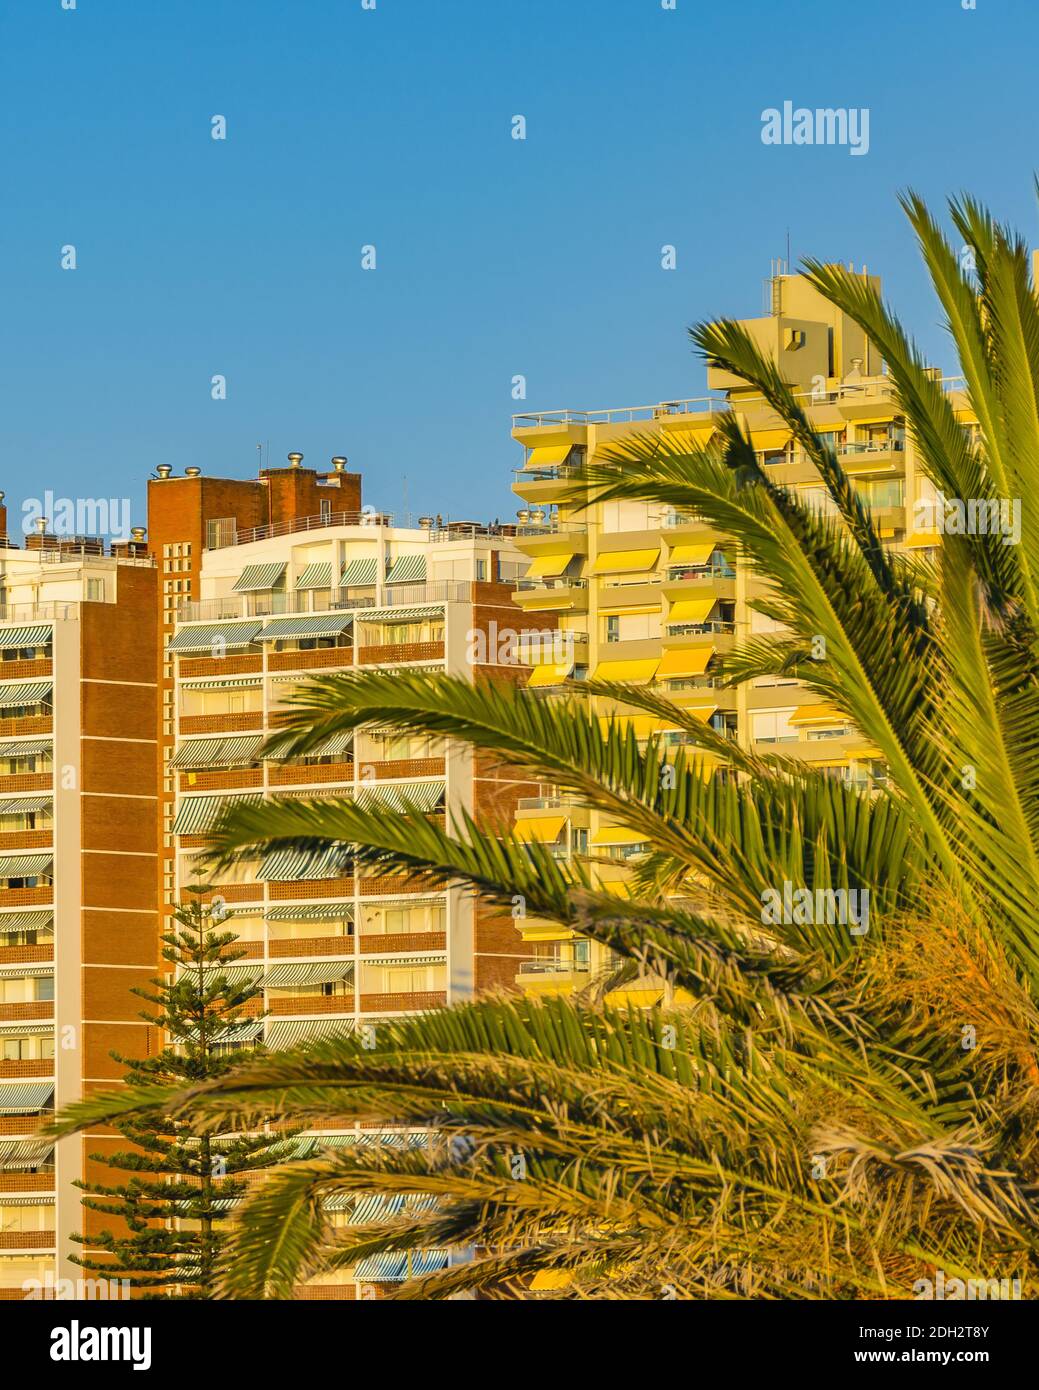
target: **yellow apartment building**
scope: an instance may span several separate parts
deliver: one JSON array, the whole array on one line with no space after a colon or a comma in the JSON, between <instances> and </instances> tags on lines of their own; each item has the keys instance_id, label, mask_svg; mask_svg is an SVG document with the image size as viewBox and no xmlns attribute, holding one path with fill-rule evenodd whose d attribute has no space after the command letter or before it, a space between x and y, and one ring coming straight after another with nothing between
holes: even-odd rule
<instances>
[{"instance_id":1,"label":"yellow apartment building","mask_svg":"<svg viewBox=\"0 0 1039 1390\"><path fill-rule=\"evenodd\" d=\"M722 411L734 411L771 476L827 510L833 506L811 462L799 453L788 430L751 386L714 367L707 373L710 396L629 409L559 410L514 416L512 434L524 452L512 489L524 504L518 512L517 544L530 561L514 600L531 619L554 613L567 640L565 658L535 662L529 685L546 699L573 693L587 677L648 684L749 750L789 754L865 789L885 777L878 753L840 714L794 680L767 678L723 690L716 674L717 658L751 636L773 628L751 605L760 588L751 572L698 517L639 502L612 501L581 508L566 499L581 463L627 441L663 438L701 445L710 440ZM889 546L923 553L940 542L936 532L914 529L914 503L933 500L934 490L922 473L876 349L855 324L821 297L803 276L780 274L768 282L768 314L743 323L759 345L776 358L819 433L828 437ZM623 879L625 861L643 850L634 834L560 798L551 786L519 803L517 834L548 845L561 856L590 854L603 860L602 879ZM609 965L601 947L533 919L518 926L534 957L522 963L517 982L529 993L569 993ZM943 380L966 430L977 429L960 379ZM645 716L631 715L637 733L667 732ZM639 984L633 994L640 1000L658 999L662 990ZM600 698L593 703L600 718L618 711Z\"/></svg>"}]
</instances>

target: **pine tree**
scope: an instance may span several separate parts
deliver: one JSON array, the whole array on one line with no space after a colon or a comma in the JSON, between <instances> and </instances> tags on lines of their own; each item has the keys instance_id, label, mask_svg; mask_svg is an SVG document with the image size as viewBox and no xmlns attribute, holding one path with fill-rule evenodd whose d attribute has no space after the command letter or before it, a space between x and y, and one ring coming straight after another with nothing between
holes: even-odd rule
<instances>
[{"instance_id":1,"label":"pine tree","mask_svg":"<svg viewBox=\"0 0 1039 1390\"><path fill-rule=\"evenodd\" d=\"M209 1298L212 1292L216 1254L231 1206L248 1188L240 1175L275 1164L289 1157L291 1133L218 1136L190 1124L140 1113L113 1126L134 1149L90 1156L97 1162L129 1175L116 1185L79 1181L83 1207L122 1219L128 1231L71 1237L90 1251L71 1259L84 1269L124 1280L144 1297ZM236 934L218 929L227 913L203 901L204 886L189 888L193 898L173 911L176 924L163 937L162 957L173 969L134 992L155 1007L139 1016L167 1033L167 1045L155 1056L134 1060L112 1051L112 1057L127 1068L125 1079L129 1085L189 1084L222 1075L242 1061L241 1038L247 1006L262 995L262 987L247 973L227 970L247 953L235 948Z\"/></svg>"}]
</instances>

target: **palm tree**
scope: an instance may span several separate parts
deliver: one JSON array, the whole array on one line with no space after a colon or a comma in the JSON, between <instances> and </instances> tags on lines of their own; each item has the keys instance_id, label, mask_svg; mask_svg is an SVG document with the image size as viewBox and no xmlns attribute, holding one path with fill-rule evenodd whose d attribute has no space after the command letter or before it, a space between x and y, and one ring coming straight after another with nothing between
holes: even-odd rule
<instances>
[{"instance_id":1,"label":"palm tree","mask_svg":"<svg viewBox=\"0 0 1039 1390\"><path fill-rule=\"evenodd\" d=\"M724 321L691 330L705 357L757 387L817 467L835 514L820 514L771 479L731 414L706 449L632 445L587 473L598 498L649 498L701 516L751 563L768 592L755 606L782 625L781 634L750 639L725 665L732 682L777 672L796 677L842 711L883 754L891 782L867 794L783 758L745 752L651 690L592 683L590 688L681 730L695 751L672 750L613 721L605 734L576 691L564 702L404 673L319 678L302 694L276 746L297 755L365 722L460 740L634 829L651 846L625 899L603 891L589 863L565 862L468 818L445 830L416 811L370 813L354 803L288 801L241 809L218 831L216 857L227 862L262 849L356 844L360 866L467 886L485 898L573 928L607 945L632 969L664 976L690 1003L623 1011L592 997L544 1002L495 997L379 1027L377 1040L348 1038L265 1059L188 1092L119 1094L72 1108L61 1132L149 1105L241 1128L264 1117L306 1125L319 1117L433 1129L429 1146L360 1146L281 1171L244 1210L223 1284L230 1294L284 1296L299 1278L384 1250L471 1248L471 1261L403 1283L399 1297L441 1297L472 1288L509 1297L540 1287L548 1297L879 1297L906 1294L920 1277L1028 1277L1039 1250L1035 1208L1039 954L1039 512L1027 505L1019 546L994 535L950 535L931 564L887 551L832 449L814 434L798 400L739 324ZM974 250L975 284L921 201L904 200L959 354L981 438L967 439L946 393L870 285L835 267L809 262L809 281L864 329L881 353L925 472L948 498L1031 500L1039 487L1039 316L1024 245L968 198L950 204L954 229ZM762 909L781 886L870 894L866 934ZM322 1211L330 1193L391 1195L377 1218L336 1233Z\"/></svg>"}]
</instances>

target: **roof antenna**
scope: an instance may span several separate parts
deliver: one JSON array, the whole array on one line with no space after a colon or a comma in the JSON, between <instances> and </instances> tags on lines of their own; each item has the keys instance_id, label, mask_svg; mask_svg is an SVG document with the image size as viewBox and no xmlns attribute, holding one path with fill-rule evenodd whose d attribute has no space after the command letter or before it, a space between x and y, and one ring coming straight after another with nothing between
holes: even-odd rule
<instances>
[{"instance_id":1,"label":"roof antenna","mask_svg":"<svg viewBox=\"0 0 1039 1390\"><path fill-rule=\"evenodd\" d=\"M786 270L787 274L791 274L791 255L790 230L788 226L786 233Z\"/></svg>"}]
</instances>

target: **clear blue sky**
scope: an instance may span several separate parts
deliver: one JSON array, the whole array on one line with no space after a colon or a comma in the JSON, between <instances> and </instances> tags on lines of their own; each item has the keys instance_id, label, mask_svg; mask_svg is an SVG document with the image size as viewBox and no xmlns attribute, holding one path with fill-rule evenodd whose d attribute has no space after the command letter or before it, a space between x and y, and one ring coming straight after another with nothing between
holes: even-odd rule
<instances>
[{"instance_id":1,"label":"clear blue sky","mask_svg":"<svg viewBox=\"0 0 1039 1390\"><path fill-rule=\"evenodd\" d=\"M339 452L364 474L366 501L399 510L405 473L411 509L479 519L512 516L511 377L526 375L529 408L602 407L697 395L705 382L684 331L697 318L760 313L762 280L791 233L793 252L867 263L936 361L952 365L895 194L909 184L933 201L967 187L1038 243L1031 173L1039 163L1035 70L1039 22L1036 0L891 0L839 5L830 0L679 0L673 13L654 0L379 0L371 13L357 0L83 0L8 0L0 12L3 214L0 230L0 485L9 495L131 496L140 522L145 480L157 463L250 477L262 440L277 463L294 447L319 466ZM760 112L787 99L798 105L870 108L870 152L762 145ZM678 270L660 270L662 244L677 246ZM378 270L360 270L363 244L376 244ZM228 400L210 399L212 375L227 376ZM209 138L213 114L227 117L227 141ZM60 270L60 248L76 246L77 270ZM515 113L527 117L527 141L509 138Z\"/></svg>"}]
</instances>

